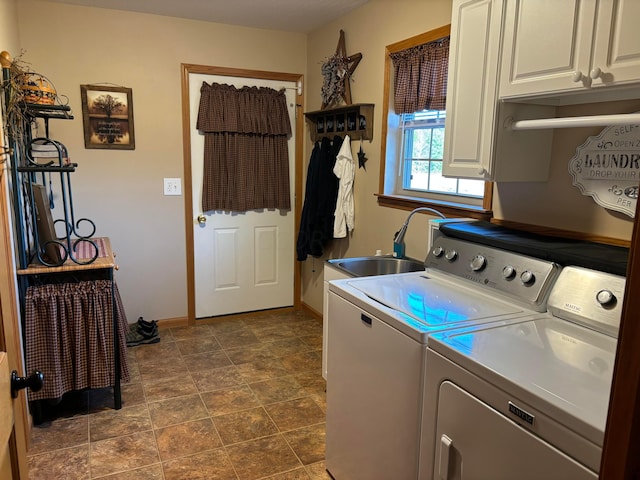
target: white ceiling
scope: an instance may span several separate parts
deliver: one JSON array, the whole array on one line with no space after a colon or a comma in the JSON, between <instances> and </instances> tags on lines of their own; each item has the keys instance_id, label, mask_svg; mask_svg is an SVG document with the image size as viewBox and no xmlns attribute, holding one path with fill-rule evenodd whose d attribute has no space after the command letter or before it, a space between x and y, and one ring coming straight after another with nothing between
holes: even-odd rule
<instances>
[{"instance_id":1,"label":"white ceiling","mask_svg":"<svg viewBox=\"0 0 640 480\"><path fill-rule=\"evenodd\" d=\"M369 0L44 0L50 2L63 3L146 13L236 25L293 32L308 33L344 15L367 2Z\"/></svg>"}]
</instances>

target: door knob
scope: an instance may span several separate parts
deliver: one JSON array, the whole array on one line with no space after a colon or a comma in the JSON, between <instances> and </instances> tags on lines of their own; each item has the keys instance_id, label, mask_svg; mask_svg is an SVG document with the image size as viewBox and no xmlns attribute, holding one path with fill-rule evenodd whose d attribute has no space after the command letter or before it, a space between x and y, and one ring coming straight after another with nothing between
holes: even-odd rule
<instances>
[{"instance_id":1,"label":"door knob","mask_svg":"<svg viewBox=\"0 0 640 480\"><path fill-rule=\"evenodd\" d=\"M34 393L42 389L44 382L44 374L36 369L29 377L19 377L17 371L13 370L11 374L11 394L12 398L17 398L19 390L29 387Z\"/></svg>"},{"instance_id":2,"label":"door knob","mask_svg":"<svg viewBox=\"0 0 640 480\"><path fill-rule=\"evenodd\" d=\"M201 225L207 224L206 223L207 220L205 215L204 214L200 214L197 218L198 223Z\"/></svg>"}]
</instances>

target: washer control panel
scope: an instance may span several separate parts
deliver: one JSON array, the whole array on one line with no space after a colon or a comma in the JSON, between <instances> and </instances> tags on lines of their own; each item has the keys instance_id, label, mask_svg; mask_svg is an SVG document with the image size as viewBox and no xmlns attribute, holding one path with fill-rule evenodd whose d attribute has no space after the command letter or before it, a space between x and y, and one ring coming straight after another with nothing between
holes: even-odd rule
<instances>
[{"instance_id":1,"label":"washer control panel","mask_svg":"<svg viewBox=\"0 0 640 480\"><path fill-rule=\"evenodd\" d=\"M426 267L448 275L461 278L494 290L525 303L532 309L542 311L545 307L550 290L560 270L559 266L553 262L527 256L520 254L440 235L434 242L425 262Z\"/></svg>"}]
</instances>

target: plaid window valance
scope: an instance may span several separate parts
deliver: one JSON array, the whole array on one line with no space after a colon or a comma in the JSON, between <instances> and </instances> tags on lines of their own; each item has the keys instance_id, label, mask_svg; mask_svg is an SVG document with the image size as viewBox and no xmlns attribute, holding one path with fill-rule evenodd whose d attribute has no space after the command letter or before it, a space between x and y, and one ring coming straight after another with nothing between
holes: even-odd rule
<instances>
[{"instance_id":1,"label":"plaid window valance","mask_svg":"<svg viewBox=\"0 0 640 480\"><path fill-rule=\"evenodd\" d=\"M394 66L394 109L396 114L412 113L426 109L439 110L444 110L446 103L447 80L449 51L449 36L438 40L389 54Z\"/></svg>"}]
</instances>

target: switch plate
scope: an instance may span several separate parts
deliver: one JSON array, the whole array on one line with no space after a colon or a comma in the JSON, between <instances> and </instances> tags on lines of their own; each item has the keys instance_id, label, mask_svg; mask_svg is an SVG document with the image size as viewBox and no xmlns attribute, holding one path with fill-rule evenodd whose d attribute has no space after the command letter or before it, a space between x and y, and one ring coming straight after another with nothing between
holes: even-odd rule
<instances>
[{"instance_id":1,"label":"switch plate","mask_svg":"<svg viewBox=\"0 0 640 480\"><path fill-rule=\"evenodd\" d=\"M164 196L176 196L182 195L181 178L164 178Z\"/></svg>"}]
</instances>

